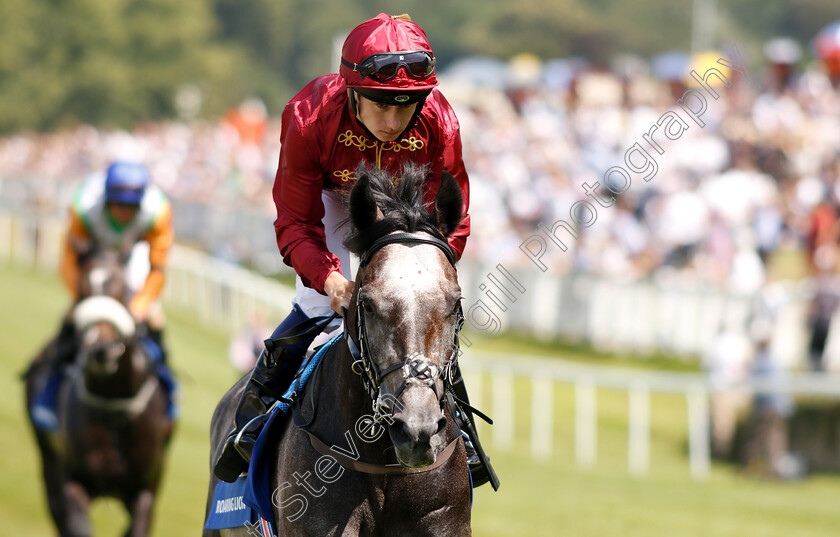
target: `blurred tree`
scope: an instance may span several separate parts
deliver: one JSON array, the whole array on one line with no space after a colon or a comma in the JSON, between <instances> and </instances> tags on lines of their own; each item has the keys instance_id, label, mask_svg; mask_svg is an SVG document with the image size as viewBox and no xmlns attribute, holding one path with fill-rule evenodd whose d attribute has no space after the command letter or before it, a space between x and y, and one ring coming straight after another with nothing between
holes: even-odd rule
<instances>
[{"instance_id":1,"label":"blurred tree","mask_svg":"<svg viewBox=\"0 0 840 537\"><path fill-rule=\"evenodd\" d=\"M795 38L807 46L819 30L831 21L840 19L840 9L836 0L733 0L720 7L726 9L738 23L757 39L764 41L775 36L783 35Z\"/></svg>"},{"instance_id":2,"label":"blurred tree","mask_svg":"<svg viewBox=\"0 0 840 537\"><path fill-rule=\"evenodd\" d=\"M212 41L215 22L207 0L68 0L60 2L41 0L4 0L3 28L0 34L0 87L0 131L28 128L48 130L80 122L129 126L138 120L167 118L175 115L174 96L178 87L189 82L197 84L205 95L205 104L212 110L222 104L215 94L225 92L224 80L238 69L236 52L219 48Z\"/></svg>"},{"instance_id":3,"label":"blurred tree","mask_svg":"<svg viewBox=\"0 0 840 537\"><path fill-rule=\"evenodd\" d=\"M281 110L287 100L313 77L330 72L337 72L338 66L332 64L332 41L334 36L345 32L366 18L354 0L338 3L326 0L215 0L215 9L221 28L221 36L226 44L238 44L253 63L264 75L258 86L258 90L266 99L270 111L276 114Z\"/></svg>"},{"instance_id":4,"label":"blurred tree","mask_svg":"<svg viewBox=\"0 0 840 537\"><path fill-rule=\"evenodd\" d=\"M664 3L657 0L566 0L562 2L482 0L391 0L385 8L380 0L49 0L1 0L0 5L0 132L28 129L49 130L76 123L129 126L140 120L175 117L174 94L187 83L202 90L202 116L218 116L250 95L262 97L272 115L277 115L287 100L314 76L337 71L334 42L356 25L382 11L410 14L426 31L442 66L464 55L483 54L506 60L526 51L545 59L575 55L606 65L616 54L630 52L649 57L672 49L689 50L694 0L676 0ZM834 0L717 0L717 44L734 41L745 47L753 61L760 60L760 43L775 35L786 34L807 45L822 25L840 16Z\"/></svg>"}]
</instances>

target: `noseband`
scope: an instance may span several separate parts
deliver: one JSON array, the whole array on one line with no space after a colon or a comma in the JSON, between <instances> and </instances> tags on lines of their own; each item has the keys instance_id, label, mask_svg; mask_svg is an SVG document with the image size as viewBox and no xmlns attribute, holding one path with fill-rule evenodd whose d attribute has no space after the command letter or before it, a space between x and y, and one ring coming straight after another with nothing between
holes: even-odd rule
<instances>
[{"instance_id":1,"label":"noseband","mask_svg":"<svg viewBox=\"0 0 840 537\"><path fill-rule=\"evenodd\" d=\"M458 334L465 320L459 301L452 356L442 368L428 360L419 352L412 353L406 360L381 370L371 356L368 342L363 301L357 299L355 307L356 319L356 342L347 330L344 335L354 360L352 367L353 372L359 375L363 386L373 400L373 418L376 423L388 420L393 412L391 403L399 398L408 385L415 385L429 387L434 391L442 408L447 393L451 387L453 374L460 353ZM416 233L395 233L377 239L361 256L360 267L365 267L371 260L374 254L383 247L390 244L428 244L439 248L446 256L450 264L455 268L455 256L450 246L444 241L429 235ZM380 391L381 384L387 376L397 371L403 371L403 379L395 395L384 400ZM439 377L442 381L443 389L439 391L436 381ZM357 291L361 290L363 283L359 281Z\"/></svg>"}]
</instances>

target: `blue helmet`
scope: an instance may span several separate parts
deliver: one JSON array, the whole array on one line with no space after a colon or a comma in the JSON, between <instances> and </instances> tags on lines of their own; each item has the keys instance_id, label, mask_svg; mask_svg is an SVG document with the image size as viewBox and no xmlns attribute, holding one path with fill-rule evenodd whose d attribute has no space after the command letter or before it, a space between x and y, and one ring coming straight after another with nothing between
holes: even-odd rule
<instances>
[{"instance_id":1,"label":"blue helmet","mask_svg":"<svg viewBox=\"0 0 840 537\"><path fill-rule=\"evenodd\" d=\"M139 205L143 197L146 188L150 181L150 173L144 165L138 163L125 161L117 161L109 166L105 183L105 196L106 202L115 203Z\"/></svg>"}]
</instances>

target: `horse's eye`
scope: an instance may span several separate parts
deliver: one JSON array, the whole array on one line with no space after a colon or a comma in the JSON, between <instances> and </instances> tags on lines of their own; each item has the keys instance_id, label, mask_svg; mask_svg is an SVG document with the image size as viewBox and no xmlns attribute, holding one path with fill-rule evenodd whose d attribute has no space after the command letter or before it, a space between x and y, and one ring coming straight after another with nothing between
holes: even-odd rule
<instances>
[{"instance_id":1,"label":"horse's eye","mask_svg":"<svg viewBox=\"0 0 840 537\"><path fill-rule=\"evenodd\" d=\"M373 314L375 310L371 302L367 299L361 299L361 304L363 309L365 313L372 314Z\"/></svg>"}]
</instances>

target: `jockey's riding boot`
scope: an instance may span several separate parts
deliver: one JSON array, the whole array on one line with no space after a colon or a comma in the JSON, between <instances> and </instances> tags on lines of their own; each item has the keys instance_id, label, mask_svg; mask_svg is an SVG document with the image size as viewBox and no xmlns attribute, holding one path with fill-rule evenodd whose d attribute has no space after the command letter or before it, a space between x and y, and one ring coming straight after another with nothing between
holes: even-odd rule
<instances>
[{"instance_id":1,"label":"jockey's riding boot","mask_svg":"<svg viewBox=\"0 0 840 537\"><path fill-rule=\"evenodd\" d=\"M55 341L52 354L46 359L47 373L46 381L40 391L33 400L30 412L33 423L37 428L45 431L56 430L58 426L57 407L59 391L65 375L66 365L73 362L76 351L76 333L73 323L65 319L62 325L58 336Z\"/></svg>"},{"instance_id":2,"label":"jockey's riding boot","mask_svg":"<svg viewBox=\"0 0 840 537\"><path fill-rule=\"evenodd\" d=\"M75 326L71 321L65 319L62 324L59 334L56 340L55 355L55 359L54 363L61 365L72 363L75 357L77 348L77 336Z\"/></svg>"},{"instance_id":3,"label":"jockey's riding boot","mask_svg":"<svg viewBox=\"0 0 840 537\"><path fill-rule=\"evenodd\" d=\"M167 397L167 414L172 420L176 419L179 412L178 405L176 399L176 392L178 387L176 378L173 371L168 364L168 353L167 348L163 343L162 328L154 328L146 324L146 332L145 349L149 355L153 362L153 366L156 374L163 387Z\"/></svg>"},{"instance_id":4,"label":"jockey's riding boot","mask_svg":"<svg viewBox=\"0 0 840 537\"><path fill-rule=\"evenodd\" d=\"M160 360L167 365L168 351L166 347L163 342L163 338L162 334L163 330L162 328L154 328L149 325L147 332L148 337L158 348L160 352Z\"/></svg>"},{"instance_id":5,"label":"jockey's riding boot","mask_svg":"<svg viewBox=\"0 0 840 537\"><path fill-rule=\"evenodd\" d=\"M266 349L262 352L240 397L234 417L234 429L227 437L218 461L214 468L214 473L223 481L234 482L243 471L247 470L253 447L268 417L267 412L290 385L302 362L307 348L317 334L308 332L321 332L317 325L315 330L303 330L305 334L301 333L302 327L308 328L312 321L302 311L296 304L292 311L266 342Z\"/></svg>"},{"instance_id":6,"label":"jockey's riding boot","mask_svg":"<svg viewBox=\"0 0 840 537\"><path fill-rule=\"evenodd\" d=\"M464 437L464 441L473 487L477 487L486 483L490 482L494 490L498 490L500 483L490 462L490 457L484 452L478 437L473 416L473 410L486 419L482 414L471 407L463 378L460 372L460 368L456 367L452 384L453 393L447 399L450 405L450 409L456 423L460 428Z\"/></svg>"},{"instance_id":7,"label":"jockey's riding boot","mask_svg":"<svg viewBox=\"0 0 840 537\"><path fill-rule=\"evenodd\" d=\"M279 355L275 360L264 350L259 358L241 395L234 417L234 429L227 438L218 461L213 469L215 473L222 481L233 482L247 469L253 448L267 418L269 409L281 397L282 393L291 382L302 360L302 356L293 356L284 349L280 349Z\"/></svg>"}]
</instances>

